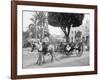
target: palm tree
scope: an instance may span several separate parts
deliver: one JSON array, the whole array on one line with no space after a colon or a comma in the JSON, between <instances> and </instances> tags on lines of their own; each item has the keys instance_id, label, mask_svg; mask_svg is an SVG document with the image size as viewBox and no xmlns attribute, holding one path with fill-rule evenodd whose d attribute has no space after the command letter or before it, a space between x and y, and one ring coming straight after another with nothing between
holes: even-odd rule
<instances>
[{"instance_id":1,"label":"palm tree","mask_svg":"<svg viewBox=\"0 0 100 80\"><path fill-rule=\"evenodd\" d=\"M45 26L45 22L47 18L46 14L47 12L40 11L36 11L32 18L30 19L33 23L36 30L36 38L37 38L39 33L42 33L43 33L42 38L44 35L43 31L44 32L43 30ZM41 31L42 31L43 32L41 32Z\"/></svg>"}]
</instances>

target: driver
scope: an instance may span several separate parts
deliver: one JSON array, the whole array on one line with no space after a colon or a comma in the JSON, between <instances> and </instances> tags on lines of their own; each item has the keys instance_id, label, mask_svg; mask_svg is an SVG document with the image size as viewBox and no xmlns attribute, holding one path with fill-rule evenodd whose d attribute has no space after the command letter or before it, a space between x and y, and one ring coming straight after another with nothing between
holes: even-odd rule
<instances>
[{"instance_id":1,"label":"driver","mask_svg":"<svg viewBox=\"0 0 100 80\"><path fill-rule=\"evenodd\" d=\"M71 47L69 43L68 43L65 48L67 49L65 49L68 53L71 49Z\"/></svg>"}]
</instances>

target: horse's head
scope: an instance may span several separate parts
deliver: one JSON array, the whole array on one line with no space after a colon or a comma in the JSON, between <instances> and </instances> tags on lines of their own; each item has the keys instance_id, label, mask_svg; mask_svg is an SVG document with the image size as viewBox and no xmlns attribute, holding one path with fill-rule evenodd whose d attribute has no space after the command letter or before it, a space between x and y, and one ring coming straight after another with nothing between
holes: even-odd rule
<instances>
[{"instance_id":1,"label":"horse's head","mask_svg":"<svg viewBox=\"0 0 100 80\"><path fill-rule=\"evenodd\" d=\"M42 43L40 42L36 42L35 44L35 48L38 50L42 50Z\"/></svg>"}]
</instances>

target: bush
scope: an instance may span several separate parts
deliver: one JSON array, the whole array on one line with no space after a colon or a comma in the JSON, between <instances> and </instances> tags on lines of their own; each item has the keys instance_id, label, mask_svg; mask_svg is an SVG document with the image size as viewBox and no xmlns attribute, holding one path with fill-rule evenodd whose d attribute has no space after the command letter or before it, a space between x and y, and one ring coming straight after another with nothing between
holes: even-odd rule
<instances>
[{"instance_id":1,"label":"bush","mask_svg":"<svg viewBox=\"0 0 100 80\"><path fill-rule=\"evenodd\" d=\"M25 42L23 42L23 48L31 47L31 43L27 41Z\"/></svg>"}]
</instances>

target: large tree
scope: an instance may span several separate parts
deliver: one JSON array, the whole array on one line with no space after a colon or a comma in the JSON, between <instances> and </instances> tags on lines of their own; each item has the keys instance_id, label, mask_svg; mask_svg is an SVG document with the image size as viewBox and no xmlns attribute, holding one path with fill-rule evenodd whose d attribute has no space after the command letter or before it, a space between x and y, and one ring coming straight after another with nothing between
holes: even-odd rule
<instances>
[{"instance_id":1,"label":"large tree","mask_svg":"<svg viewBox=\"0 0 100 80\"><path fill-rule=\"evenodd\" d=\"M52 12L48 12L48 23L53 26L56 27L60 27L64 33L66 37L66 41L68 41L70 30L71 27L79 27L82 23L84 16L84 14L78 13L64 13ZM66 27L67 29L69 31L66 31Z\"/></svg>"},{"instance_id":2,"label":"large tree","mask_svg":"<svg viewBox=\"0 0 100 80\"><path fill-rule=\"evenodd\" d=\"M39 33L43 33L43 30L42 29L44 28L46 19L47 19L47 15L46 17L47 12L39 11L37 11L37 13L36 11L31 19L32 23L33 21L34 26L36 29L36 34L35 32L36 36L37 37L41 34ZM43 34L40 36L43 37Z\"/></svg>"}]
</instances>

